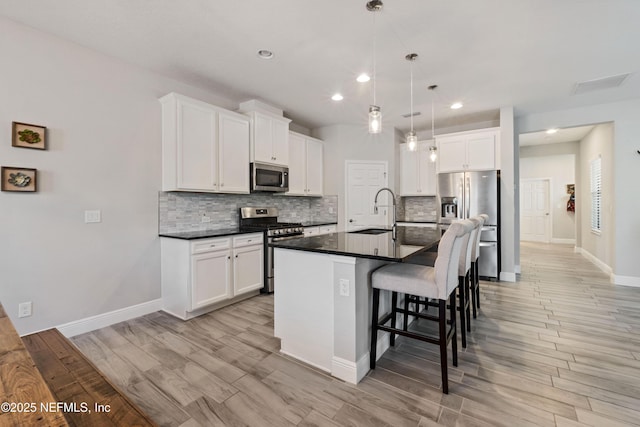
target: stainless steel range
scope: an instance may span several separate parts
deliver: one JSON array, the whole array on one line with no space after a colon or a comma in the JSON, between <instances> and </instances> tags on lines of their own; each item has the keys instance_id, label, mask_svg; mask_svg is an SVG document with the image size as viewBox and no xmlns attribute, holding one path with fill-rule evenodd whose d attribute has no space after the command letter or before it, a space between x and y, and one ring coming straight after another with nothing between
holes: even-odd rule
<instances>
[{"instance_id":1,"label":"stainless steel range","mask_svg":"<svg viewBox=\"0 0 640 427\"><path fill-rule=\"evenodd\" d=\"M265 246L264 250L265 256L265 275L263 292L274 292L274 273L273 248L269 247L269 243L289 239L304 237L304 229L301 223L296 223L278 222L278 209L274 207L244 207L239 209L240 218L239 225L241 231L263 231L265 234Z\"/></svg>"}]
</instances>

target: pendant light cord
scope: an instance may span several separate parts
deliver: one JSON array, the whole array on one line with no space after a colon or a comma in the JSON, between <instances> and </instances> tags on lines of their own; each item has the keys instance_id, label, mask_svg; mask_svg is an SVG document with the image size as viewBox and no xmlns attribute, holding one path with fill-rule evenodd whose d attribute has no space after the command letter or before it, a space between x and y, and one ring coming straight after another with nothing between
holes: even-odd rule
<instances>
[{"instance_id":1,"label":"pendant light cord","mask_svg":"<svg viewBox=\"0 0 640 427\"><path fill-rule=\"evenodd\" d=\"M373 16L373 22L374 20L373 27L373 70L373 105L377 105L376 102L376 16L377 12L374 11Z\"/></svg>"},{"instance_id":2,"label":"pendant light cord","mask_svg":"<svg viewBox=\"0 0 640 427\"><path fill-rule=\"evenodd\" d=\"M410 92L411 90L410 97L410 108L411 132L413 132L413 60L411 60L410 63Z\"/></svg>"}]
</instances>

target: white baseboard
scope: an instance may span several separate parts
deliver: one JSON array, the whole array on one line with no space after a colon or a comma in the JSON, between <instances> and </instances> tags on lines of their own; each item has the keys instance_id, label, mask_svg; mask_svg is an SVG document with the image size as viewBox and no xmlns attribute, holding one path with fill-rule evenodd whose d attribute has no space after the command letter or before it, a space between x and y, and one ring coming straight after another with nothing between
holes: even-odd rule
<instances>
[{"instance_id":1,"label":"white baseboard","mask_svg":"<svg viewBox=\"0 0 640 427\"><path fill-rule=\"evenodd\" d=\"M162 299L157 299L151 301L97 315L60 325L56 327L66 338L71 337L105 327L120 322L145 315L162 309Z\"/></svg>"},{"instance_id":2,"label":"white baseboard","mask_svg":"<svg viewBox=\"0 0 640 427\"><path fill-rule=\"evenodd\" d=\"M599 268L606 274L611 275L613 272L611 268L605 263L586 250L585 249L576 247L575 252L580 254L591 262Z\"/></svg>"},{"instance_id":3,"label":"white baseboard","mask_svg":"<svg viewBox=\"0 0 640 427\"><path fill-rule=\"evenodd\" d=\"M551 241L552 244L571 244L575 245L576 243L576 239L556 238L552 238Z\"/></svg>"},{"instance_id":4,"label":"white baseboard","mask_svg":"<svg viewBox=\"0 0 640 427\"><path fill-rule=\"evenodd\" d=\"M516 273L514 272L500 272L500 281L512 282L516 282Z\"/></svg>"},{"instance_id":5,"label":"white baseboard","mask_svg":"<svg viewBox=\"0 0 640 427\"><path fill-rule=\"evenodd\" d=\"M640 277L616 275L612 273L610 276L611 282L617 285L627 286L632 287L640 287Z\"/></svg>"}]
</instances>

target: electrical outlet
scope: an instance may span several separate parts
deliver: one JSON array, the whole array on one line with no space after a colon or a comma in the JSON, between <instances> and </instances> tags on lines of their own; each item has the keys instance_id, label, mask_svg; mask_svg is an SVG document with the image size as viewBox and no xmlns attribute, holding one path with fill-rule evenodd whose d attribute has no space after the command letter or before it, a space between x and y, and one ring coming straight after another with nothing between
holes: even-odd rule
<instances>
[{"instance_id":1,"label":"electrical outlet","mask_svg":"<svg viewBox=\"0 0 640 427\"><path fill-rule=\"evenodd\" d=\"M20 318L27 317L32 315L32 302L30 301L28 302L24 302L19 304L18 313L18 317Z\"/></svg>"},{"instance_id":2,"label":"electrical outlet","mask_svg":"<svg viewBox=\"0 0 640 427\"><path fill-rule=\"evenodd\" d=\"M350 297L350 283L348 279L340 279L339 282L339 292L340 296Z\"/></svg>"},{"instance_id":3,"label":"electrical outlet","mask_svg":"<svg viewBox=\"0 0 640 427\"><path fill-rule=\"evenodd\" d=\"M332 214L334 213L334 209L333 207L329 207L329 213Z\"/></svg>"},{"instance_id":4,"label":"electrical outlet","mask_svg":"<svg viewBox=\"0 0 640 427\"><path fill-rule=\"evenodd\" d=\"M204 213L201 219L201 222L204 223L210 223L211 221L211 217L210 217L205 214Z\"/></svg>"},{"instance_id":5,"label":"electrical outlet","mask_svg":"<svg viewBox=\"0 0 640 427\"><path fill-rule=\"evenodd\" d=\"M101 211L99 210L86 210L85 213L85 223L100 223L101 221Z\"/></svg>"}]
</instances>

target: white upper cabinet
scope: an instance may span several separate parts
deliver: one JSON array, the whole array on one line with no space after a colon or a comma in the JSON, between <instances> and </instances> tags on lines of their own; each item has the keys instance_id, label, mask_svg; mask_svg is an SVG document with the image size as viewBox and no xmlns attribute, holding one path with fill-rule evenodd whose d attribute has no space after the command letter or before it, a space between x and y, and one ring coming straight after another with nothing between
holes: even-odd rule
<instances>
[{"instance_id":1,"label":"white upper cabinet","mask_svg":"<svg viewBox=\"0 0 640 427\"><path fill-rule=\"evenodd\" d=\"M312 196L323 196L323 142L319 140L303 135L291 132L289 134L289 191L285 194L289 195Z\"/></svg>"},{"instance_id":2,"label":"white upper cabinet","mask_svg":"<svg viewBox=\"0 0 640 427\"><path fill-rule=\"evenodd\" d=\"M500 156L500 133L499 128L491 128L476 131L460 132L460 133L436 136L438 151L438 173L460 171L494 170L500 168L499 162Z\"/></svg>"},{"instance_id":3,"label":"white upper cabinet","mask_svg":"<svg viewBox=\"0 0 640 427\"><path fill-rule=\"evenodd\" d=\"M247 113L252 122L251 131L251 162L257 162L287 166L289 163L289 124L290 120L283 117L279 117L261 112L254 111Z\"/></svg>"},{"instance_id":4,"label":"white upper cabinet","mask_svg":"<svg viewBox=\"0 0 640 427\"><path fill-rule=\"evenodd\" d=\"M400 164L401 168L400 185L400 196L435 196L436 192L436 164L429 159L429 146L432 145L432 141L419 141L417 150L413 152L408 150L407 144L400 144Z\"/></svg>"},{"instance_id":5,"label":"white upper cabinet","mask_svg":"<svg viewBox=\"0 0 640 427\"><path fill-rule=\"evenodd\" d=\"M249 130L249 120L234 113L219 112L219 174L220 182L219 191L224 192L245 193L249 187L249 146L248 142Z\"/></svg>"},{"instance_id":6,"label":"white upper cabinet","mask_svg":"<svg viewBox=\"0 0 640 427\"><path fill-rule=\"evenodd\" d=\"M162 155L163 159L162 178L162 191L184 191L249 193L249 120L244 116L179 94L171 93L162 98Z\"/></svg>"}]
</instances>

